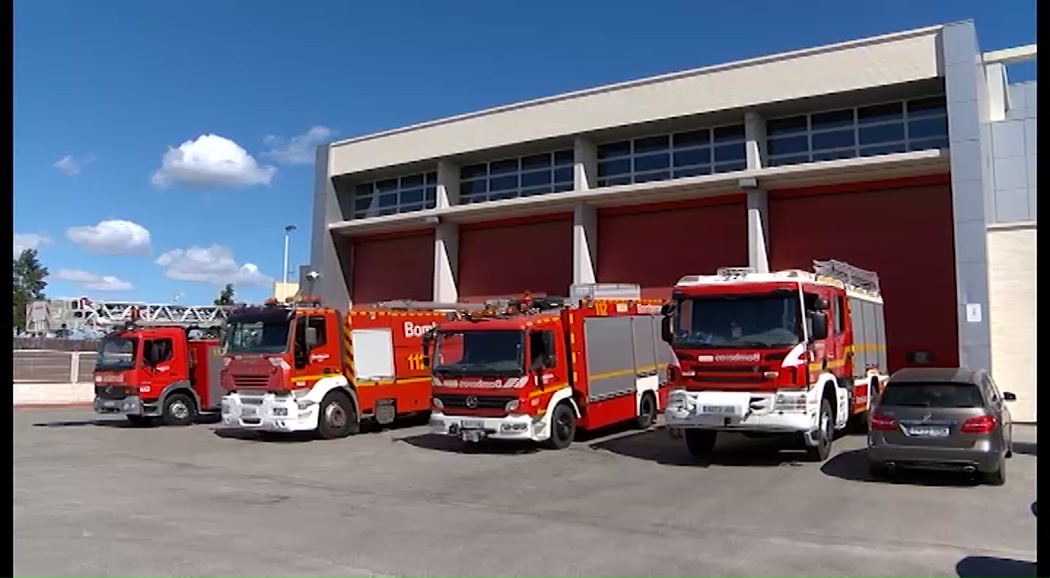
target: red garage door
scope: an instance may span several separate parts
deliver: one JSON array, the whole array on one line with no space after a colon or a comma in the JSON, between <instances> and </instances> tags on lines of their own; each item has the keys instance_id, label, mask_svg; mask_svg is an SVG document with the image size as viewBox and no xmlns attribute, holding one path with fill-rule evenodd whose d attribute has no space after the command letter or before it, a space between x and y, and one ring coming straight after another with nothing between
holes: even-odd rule
<instances>
[{"instance_id":1,"label":"red garage door","mask_svg":"<svg viewBox=\"0 0 1050 578\"><path fill-rule=\"evenodd\" d=\"M958 363L953 230L951 195L946 175L832 188L771 192L769 204L770 260L772 269L796 268L810 270L814 259L837 259L878 273L885 300L888 363L892 371L907 365L907 353L911 351L930 351L935 365L953 366Z\"/></svg>"},{"instance_id":2,"label":"red garage door","mask_svg":"<svg viewBox=\"0 0 1050 578\"><path fill-rule=\"evenodd\" d=\"M572 215L554 215L538 219L501 221L476 225L462 225L459 234L458 273L458 288L461 299L475 301L491 297L518 294L526 290L539 294L567 296L572 280Z\"/></svg>"},{"instance_id":3,"label":"red garage door","mask_svg":"<svg viewBox=\"0 0 1050 578\"><path fill-rule=\"evenodd\" d=\"M746 207L743 195L733 195L684 204L637 206L603 210L599 212L597 262L597 278L601 283L632 283L641 285L645 298L667 298L673 285L683 276L690 274L714 274L719 267L747 265Z\"/></svg>"},{"instance_id":4,"label":"red garage door","mask_svg":"<svg viewBox=\"0 0 1050 578\"><path fill-rule=\"evenodd\" d=\"M351 298L355 304L366 304L395 299L411 299L428 301L432 299L434 236L432 230L424 233L358 239L354 242L353 259L353 278Z\"/></svg>"}]
</instances>

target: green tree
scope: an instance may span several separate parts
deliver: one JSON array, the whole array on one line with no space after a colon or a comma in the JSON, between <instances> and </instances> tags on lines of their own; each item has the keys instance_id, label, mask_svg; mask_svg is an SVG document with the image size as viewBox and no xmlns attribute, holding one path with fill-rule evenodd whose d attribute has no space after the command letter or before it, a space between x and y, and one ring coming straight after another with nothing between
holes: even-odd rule
<instances>
[{"instance_id":1,"label":"green tree","mask_svg":"<svg viewBox=\"0 0 1050 578\"><path fill-rule=\"evenodd\" d=\"M49 270L38 261L36 249L25 249L18 257L13 259L13 315L14 327L24 330L26 321L26 306L34 301L45 299L44 292L47 285L46 278Z\"/></svg>"},{"instance_id":2,"label":"green tree","mask_svg":"<svg viewBox=\"0 0 1050 578\"><path fill-rule=\"evenodd\" d=\"M214 305L225 306L230 306L234 305L234 299L235 293L233 284L231 283L225 285L218 297L214 301Z\"/></svg>"}]
</instances>

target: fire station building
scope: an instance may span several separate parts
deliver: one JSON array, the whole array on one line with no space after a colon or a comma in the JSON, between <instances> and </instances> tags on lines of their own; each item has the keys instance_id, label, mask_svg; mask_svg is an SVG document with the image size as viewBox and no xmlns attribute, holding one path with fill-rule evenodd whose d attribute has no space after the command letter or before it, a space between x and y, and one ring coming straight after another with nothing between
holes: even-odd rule
<instances>
[{"instance_id":1,"label":"fire station building","mask_svg":"<svg viewBox=\"0 0 1050 578\"><path fill-rule=\"evenodd\" d=\"M890 370L920 364L989 367L1002 389L1016 392L1015 420L1035 421L1036 169L1036 82L1009 84L1006 67L1036 57L1036 45L981 54L973 22L964 21L697 69L533 100L333 143L318 149L310 268L321 275L301 286L340 306L398 299L453 302L522 293L567 295L571 283L638 283L647 297L666 297L677 280L686 274L711 274L721 266L749 266L757 270L811 269L813 260L836 259L879 273L884 296Z\"/></svg>"}]
</instances>

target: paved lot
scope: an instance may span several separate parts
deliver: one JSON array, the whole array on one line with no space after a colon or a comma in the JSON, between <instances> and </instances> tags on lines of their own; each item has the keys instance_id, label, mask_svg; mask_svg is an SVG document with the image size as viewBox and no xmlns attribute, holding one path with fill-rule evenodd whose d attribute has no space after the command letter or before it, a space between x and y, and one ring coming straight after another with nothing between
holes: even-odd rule
<instances>
[{"instance_id":1,"label":"paved lot","mask_svg":"<svg viewBox=\"0 0 1050 578\"><path fill-rule=\"evenodd\" d=\"M794 462L791 453L772 454L762 442L727 440L719 446L747 450L746 455L705 466L690 463L679 440L670 440L663 431L611 434L556 453L503 448L465 454L413 427L333 441L272 442L218 437L210 427L130 429L118 421L96 422L89 410L15 410L14 522L15 575L82 576L952 576L1035 576L1035 429L1017 428L1018 449L1005 487L972 486L939 476L886 484L867 482L860 437L838 441L836 455L823 466Z\"/></svg>"}]
</instances>

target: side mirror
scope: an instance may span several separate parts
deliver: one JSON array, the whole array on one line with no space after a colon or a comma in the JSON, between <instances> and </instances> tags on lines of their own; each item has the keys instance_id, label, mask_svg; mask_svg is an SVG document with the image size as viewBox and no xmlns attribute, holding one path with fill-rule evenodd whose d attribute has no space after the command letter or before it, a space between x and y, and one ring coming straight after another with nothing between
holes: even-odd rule
<instances>
[{"instance_id":1,"label":"side mirror","mask_svg":"<svg viewBox=\"0 0 1050 578\"><path fill-rule=\"evenodd\" d=\"M814 340L822 340L828 338L827 317L823 312L814 312L807 315L810 327L810 337Z\"/></svg>"},{"instance_id":2,"label":"side mirror","mask_svg":"<svg viewBox=\"0 0 1050 578\"><path fill-rule=\"evenodd\" d=\"M316 327L305 327L304 338L307 349L311 349L318 344L318 335Z\"/></svg>"},{"instance_id":3,"label":"side mirror","mask_svg":"<svg viewBox=\"0 0 1050 578\"><path fill-rule=\"evenodd\" d=\"M673 302L666 302L661 305L660 314L666 317L671 315L674 311L675 307Z\"/></svg>"},{"instance_id":4,"label":"side mirror","mask_svg":"<svg viewBox=\"0 0 1050 578\"><path fill-rule=\"evenodd\" d=\"M1012 402L1017 400L1017 399L1016 395L1012 392L1003 392L1002 395L1004 401Z\"/></svg>"},{"instance_id":5,"label":"side mirror","mask_svg":"<svg viewBox=\"0 0 1050 578\"><path fill-rule=\"evenodd\" d=\"M812 307L816 311L826 311L830 309L830 305L827 299L822 298L818 298L814 300Z\"/></svg>"},{"instance_id":6,"label":"side mirror","mask_svg":"<svg viewBox=\"0 0 1050 578\"><path fill-rule=\"evenodd\" d=\"M671 344L673 340L673 334L671 324L671 317L665 315L661 320L661 336L662 340L668 344Z\"/></svg>"}]
</instances>

